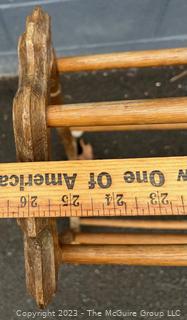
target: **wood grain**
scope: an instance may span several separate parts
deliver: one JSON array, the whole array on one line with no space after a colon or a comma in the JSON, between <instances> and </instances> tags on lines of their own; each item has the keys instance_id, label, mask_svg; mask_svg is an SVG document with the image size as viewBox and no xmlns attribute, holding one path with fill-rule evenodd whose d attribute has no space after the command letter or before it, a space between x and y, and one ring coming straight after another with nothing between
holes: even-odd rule
<instances>
[{"instance_id":1,"label":"wood grain","mask_svg":"<svg viewBox=\"0 0 187 320\"><path fill-rule=\"evenodd\" d=\"M18 46L19 62L19 85L18 90L14 99L13 109L14 132L18 161L36 161L48 160L49 151L48 148L48 131L46 123L46 107L49 103L48 97L49 89L49 81L50 67L51 51L49 47L50 38L49 31L49 17L40 10L36 8L31 16L27 17L26 32L20 37ZM44 35L41 37L41 32Z\"/></svg>"},{"instance_id":2,"label":"wood grain","mask_svg":"<svg viewBox=\"0 0 187 320\"><path fill-rule=\"evenodd\" d=\"M119 228L129 228L148 229L169 230L187 230L187 220L168 220L170 219L164 220L151 220L125 219L107 219L101 218L103 219L93 218L82 218L79 223L83 226L91 226Z\"/></svg>"},{"instance_id":3,"label":"wood grain","mask_svg":"<svg viewBox=\"0 0 187 320\"><path fill-rule=\"evenodd\" d=\"M143 131L147 130L145 131L151 130L149 131L160 130L186 130L187 128L187 124L185 123L175 123L173 124L150 124L130 125L125 125L105 126L90 126L78 127L80 126L70 128L71 131L90 132L100 132L119 131Z\"/></svg>"},{"instance_id":4,"label":"wood grain","mask_svg":"<svg viewBox=\"0 0 187 320\"><path fill-rule=\"evenodd\" d=\"M170 49L152 50L142 51L120 52L103 54L87 55L83 56L67 57L62 57L57 59L58 70L61 72L70 72L87 71L96 70L125 68L144 67L150 67L174 65L185 64L187 63L187 48L172 48Z\"/></svg>"},{"instance_id":5,"label":"wood grain","mask_svg":"<svg viewBox=\"0 0 187 320\"><path fill-rule=\"evenodd\" d=\"M38 162L31 163L27 162L23 163L0 164L0 169L5 180L2 180L0 190L0 216L5 218L10 217L38 217L79 216L84 217L111 216L164 215L179 215L183 216L187 214L187 165L187 157L163 157L159 158L143 158L108 160L90 160L47 162L42 163ZM36 197L34 206L32 201L34 201L32 197ZM22 196L26 199L23 202Z\"/></svg>"},{"instance_id":6,"label":"wood grain","mask_svg":"<svg viewBox=\"0 0 187 320\"><path fill-rule=\"evenodd\" d=\"M72 231L72 236L68 235L68 239L71 239L70 243L75 244L128 244L132 245L136 244L141 245L148 244L152 245L152 244L156 245L165 244L187 244L187 234L166 234L152 233L148 234L142 233L106 233L102 232L96 233L88 232L90 233L82 232L77 232L73 233ZM66 239L67 239L66 233L65 235L61 237L65 240Z\"/></svg>"},{"instance_id":7,"label":"wood grain","mask_svg":"<svg viewBox=\"0 0 187 320\"><path fill-rule=\"evenodd\" d=\"M115 264L138 265L167 266L187 266L187 245L182 245L63 245L61 251L61 259L62 263L90 264Z\"/></svg>"},{"instance_id":8,"label":"wood grain","mask_svg":"<svg viewBox=\"0 0 187 320\"><path fill-rule=\"evenodd\" d=\"M17 160L22 162L35 161L44 161L49 159L49 133L46 122L46 108L49 103L51 63L51 55L52 51L51 47L50 22L50 17L38 7L33 10L32 15L27 17L26 30L20 38L18 47L19 61L19 87L13 103L13 116L14 132L17 155ZM24 242L25 264L27 289L36 300L37 304L41 307L45 307L52 297L56 289L58 258L58 238L55 221L47 218L42 219L34 218L28 216L29 219L19 219L18 222L24 233Z\"/></svg>"},{"instance_id":9,"label":"wood grain","mask_svg":"<svg viewBox=\"0 0 187 320\"><path fill-rule=\"evenodd\" d=\"M48 106L47 111L47 123L49 127L58 127L95 126L134 125L166 124L183 123L187 124L187 98L163 98L157 99L135 100L130 100L110 102L85 103L81 104L55 105Z\"/></svg>"}]
</instances>

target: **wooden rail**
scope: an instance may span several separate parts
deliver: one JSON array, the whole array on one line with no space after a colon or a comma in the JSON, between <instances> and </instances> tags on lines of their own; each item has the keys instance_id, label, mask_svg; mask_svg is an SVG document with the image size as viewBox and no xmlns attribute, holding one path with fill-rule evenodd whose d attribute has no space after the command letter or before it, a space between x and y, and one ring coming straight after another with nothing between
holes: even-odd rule
<instances>
[{"instance_id":1,"label":"wooden rail","mask_svg":"<svg viewBox=\"0 0 187 320\"><path fill-rule=\"evenodd\" d=\"M72 57L62 57L57 59L58 70L61 72L71 72L86 71L119 68L142 67L177 65L183 64L187 64L187 48L174 48L172 49L166 49L156 50L142 51L120 52L116 53L102 54L89 55Z\"/></svg>"},{"instance_id":2,"label":"wooden rail","mask_svg":"<svg viewBox=\"0 0 187 320\"><path fill-rule=\"evenodd\" d=\"M60 127L85 126L132 125L169 124L187 123L187 98L169 98L138 100L133 100L109 102L86 103L80 104L58 105L54 105L48 106L47 113L47 124L51 127Z\"/></svg>"},{"instance_id":3,"label":"wooden rail","mask_svg":"<svg viewBox=\"0 0 187 320\"><path fill-rule=\"evenodd\" d=\"M152 244L156 245L161 244L187 244L187 234L156 234L130 233L127 234L121 233L75 233L73 234L72 235L72 243L77 244L126 244L134 245L136 244L141 245L148 244L152 245Z\"/></svg>"},{"instance_id":4,"label":"wooden rail","mask_svg":"<svg viewBox=\"0 0 187 320\"><path fill-rule=\"evenodd\" d=\"M71 127L70 129L73 131L95 132L114 131L131 131L150 130L148 131L155 130L183 130L187 129L187 123L176 123L174 124L155 124L135 125L125 125L105 126L93 126L87 127L89 126L81 127Z\"/></svg>"},{"instance_id":5,"label":"wooden rail","mask_svg":"<svg viewBox=\"0 0 187 320\"><path fill-rule=\"evenodd\" d=\"M73 245L63 245L61 248L61 255L60 259L62 263L90 264L117 264L136 265L171 266L187 266L187 244L173 245L88 245Z\"/></svg>"},{"instance_id":6,"label":"wooden rail","mask_svg":"<svg viewBox=\"0 0 187 320\"><path fill-rule=\"evenodd\" d=\"M152 229L171 230L187 230L187 220L148 220L128 219L109 219L103 218L105 219L91 218L84 218L80 219L80 225L85 226L91 226L119 228L129 228L148 229Z\"/></svg>"}]
</instances>

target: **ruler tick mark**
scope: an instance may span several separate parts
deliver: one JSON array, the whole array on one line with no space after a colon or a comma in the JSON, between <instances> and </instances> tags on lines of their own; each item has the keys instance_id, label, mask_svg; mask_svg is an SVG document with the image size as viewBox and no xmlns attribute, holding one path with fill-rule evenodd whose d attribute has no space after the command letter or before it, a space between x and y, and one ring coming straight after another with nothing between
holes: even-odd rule
<instances>
[{"instance_id":1,"label":"ruler tick mark","mask_svg":"<svg viewBox=\"0 0 187 320\"><path fill-rule=\"evenodd\" d=\"M184 199L183 195L181 195L181 199L183 211L184 215L185 213L185 208L184 203Z\"/></svg>"},{"instance_id":2,"label":"ruler tick mark","mask_svg":"<svg viewBox=\"0 0 187 320\"><path fill-rule=\"evenodd\" d=\"M139 210L137 197L135 197L135 202L137 215L139 215Z\"/></svg>"},{"instance_id":3,"label":"ruler tick mark","mask_svg":"<svg viewBox=\"0 0 187 320\"><path fill-rule=\"evenodd\" d=\"M8 199L7 202L7 214L9 218L9 210L10 204Z\"/></svg>"},{"instance_id":4,"label":"ruler tick mark","mask_svg":"<svg viewBox=\"0 0 187 320\"><path fill-rule=\"evenodd\" d=\"M127 216L127 204L128 203L124 202L124 207L125 213Z\"/></svg>"},{"instance_id":5,"label":"ruler tick mark","mask_svg":"<svg viewBox=\"0 0 187 320\"><path fill-rule=\"evenodd\" d=\"M116 216L116 211L115 200L115 196L113 191L112 196L114 209L114 213Z\"/></svg>"},{"instance_id":6,"label":"ruler tick mark","mask_svg":"<svg viewBox=\"0 0 187 320\"><path fill-rule=\"evenodd\" d=\"M102 203L103 214L105 217L105 208L104 203Z\"/></svg>"},{"instance_id":7,"label":"ruler tick mark","mask_svg":"<svg viewBox=\"0 0 187 320\"><path fill-rule=\"evenodd\" d=\"M170 201L170 205L172 216L174 214L173 210L173 206L172 201Z\"/></svg>"},{"instance_id":8,"label":"ruler tick mark","mask_svg":"<svg viewBox=\"0 0 187 320\"><path fill-rule=\"evenodd\" d=\"M81 212L81 216L83 216L83 212L82 203L80 204Z\"/></svg>"},{"instance_id":9,"label":"ruler tick mark","mask_svg":"<svg viewBox=\"0 0 187 320\"><path fill-rule=\"evenodd\" d=\"M51 215L51 203L49 198L48 200L48 208L49 218Z\"/></svg>"},{"instance_id":10,"label":"ruler tick mark","mask_svg":"<svg viewBox=\"0 0 187 320\"><path fill-rule=\"evenodd\" d=\"M70 192L70 216L72 216L72 205L71 200L72 202L72 196Z\"/></svg>"},{"instance_id":11,"label":"ruler tick mark","mask_svg":"<svg viewBox=\"0 0 187 320\"><path fill-rule=\"evenodd\" d=\"M92 214L94 214L94 208L93 199L91 197L91 206Z\"/></svg>"}]
</instances>

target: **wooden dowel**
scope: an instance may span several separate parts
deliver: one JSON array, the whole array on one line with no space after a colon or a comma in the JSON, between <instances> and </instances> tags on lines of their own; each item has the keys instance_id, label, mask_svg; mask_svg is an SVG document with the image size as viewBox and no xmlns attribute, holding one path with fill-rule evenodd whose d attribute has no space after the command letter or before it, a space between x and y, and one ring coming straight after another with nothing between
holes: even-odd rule
<instances>
[{"instance_id":1,"label":"wooden dowel","mask_svg":"<svg viewBox=\"0 0 187 320\"><path fill-rule=\"evenodd\" d=\"M111 102L88 103L63 105L52 105L47 108L47 124L51 127L58 127L62 126L65 127L80 126L125 125L161 124L182 123L187 123L187 98L178 98L170 98L138 100L131 100Z\"/></svg>"},{"instance_id":2,"label":"wooden dowel","mask_svg":"<svg viewBox=\"0 0 187 320\"><path fill-rule=\"evenodd\" d=\"M187 266L187 245L73 245L62 245L61 250L61 262L64 263L89 264L115 264L138 265L143 265L166 266Z\"/></svg>"},{"instance_id":3,"label":"wooden dowel","mask_svg":"<svg viewBox=\"0 0 187 320\"><path fill-rule=\"evenodd\" d=\"M104 69L140 67L163 66L174 65L187 64L187 48L174 48L172 49L150 50L145 51L141 51L121 52L116 53L100 54L70 57L62 57L57 59L58 70L61 72L76 72L81 71L100 70Z\"/></svg>"},{"instance_id":4,"label":"wooden dowel","mask_svg":"<svg viewBox=\"0 0 187 320\"><path fill-rule=\"evenodd\" d=\"M151 244L149 245L156 244L187 244L187 235L179 234L152 234L130 233L126 234L114 233L75 233L73 236L73 243L78 244L134 244Z\"/></svg>"},{"instance_id":5,"label":"wooden dowel","mask_svg":"<svg viewBox=\"0 0 187 320\"><path fill-rule=\"evenodd\" d=\"M99 219L95 218L91 219L87 218L81 218L80 220L80 224L86 226L110 227L125 228L133 228L150 229L181 230L187 230L187 220L171 220L173 221L167 220L148 220L128 219Z\"/></svg>"},{"instance_id":6,"label":"wooden dowel","mask_svg":"<svg viewBox=\"0 0 187 320\"><path fill-rule=\"evenodd\" d=\"M95 132L114 131L125 131L152 130L182 130L187 129L187 123L177 123L173 124L158 124L134 125L123 125L117 126L119 125L113 126L94 126L86 127L88 126L82 127L70 127L71 131L76 131L91 132Z\"/></svg>"}]
</instances>

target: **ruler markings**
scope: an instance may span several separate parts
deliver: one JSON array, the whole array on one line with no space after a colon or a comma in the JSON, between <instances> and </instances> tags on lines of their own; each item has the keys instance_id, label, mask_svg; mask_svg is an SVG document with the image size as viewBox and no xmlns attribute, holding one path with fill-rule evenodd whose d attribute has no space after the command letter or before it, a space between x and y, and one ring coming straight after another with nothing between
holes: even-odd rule
<instances>
[{"instance_id":1,"label":"ruler markings","mask_svg":"<svg viewBox=\"0 0 187 320\"><path fill-rule=\"evenodd\" d=\"M51 199L48 199L48 204L38 205L35 211L31 205L30 198L27 207L27 212L24 207L20 207L19 205L12 205L10 211L10 202L11 201L7 200L6 211L2 211L1 215L7 217L12 216L19 217L20 213L23 217L34 216L42 217L55 216L84 216L85 214L88 216L103 216L112 215L116 216L125 215L158 215L186 215L186 207L185 203L184 196L180 196L181 198L181 203L176 201L174 206L171 200L168 205L150 205L148 201L146 204L139 204L138 197L135 197L135 211L131 206L127 211L127 205L126 201L123 205L123 211L121 207L117 208L116 205L106 209L103 202L101 208L94 208L94 199L91 200L91 208L87 207L80 203L79 208L80 209L76 209L71 206L71 209L68 214L67 211L60 203L59 205L51 203ZM20 212L20 208L22 209Z\"/></svg>"},{"instance_id":2,"label":"ruler markings","mask_svg":"<svg viewBox=\"0 0 187 320\"><path fill-rule=\"evenodd\" d=\"M126 216L127 214L127 204L125 200L124 204L124 208L125 212L124 212Z\"/></svg>"},{"instance_id":3,"label":"ruler markings","mask_svg":"<svg viewBox=\"0 0 187 320\"><path fill-rule=\"evenodd\" d=\"M93 199L91 197L91 205L92 215L94 215L94 208Z\"/></svg>"},{"instance_id":4,"label":"ruler markings","mask_svg":"<svg viewBox=\"0 0 187 320\"><path fill-rule=\"evenodd\" d=\"M185 214L185 209L184 202L184 198L181 194L181 199L183 211L183 214Z\"/></svg>"},{"instance_id":5,"label":"ruler markings","mask_svg":"<svg viewBox=\"0 0 187 320\"><path fill-rule=\"evenodd\" d=\"M160 210L160 215L162 215L162 208L160 200L159 192L157 191L158 202L159 212Z\"/></svg>"},{"instance_id":6,"label":"ruler markings","mask_svg":"<svg viewBox=\"0 0 187 320\"><path fill-rule=\"evenodd\" d=\"M103 202L102 204L103 216L105 216L105 207Z\"/></svg>"},{"instance_id":7,"label":"ruler markings","mask_svg":"<svg viewBox=\"0 0 187 320\"><path fill-rule=\"evenodd\" d=\"M171 158L166 158L103 160L83 161L51 162L44 162L41 167L41 162L6 164L0 164L1 175L0 184L0 217L6 218L33 217L82 216L114 216L155 215L187 215L187 157L175 157ZM42 177L43 185L35 184L35 175ZM106 184L106 171L108 179L111 183ZM65 199L62 207L62 195Z\"/></svg>"},{"instance_id":8,"label":"ruler markings","mask_svg":"<svg viewBox=\"0 0 187 320\"><path fill-rule=\"evenodd\" d=\"M66 218L68 216L67 213L66 209L64 209L64 214ZM62 206L62 205L61 204L61 206Z\"/></svg>"},{"instance_id":9,"label":"ruler markings","mask_svg":"<svg viewBox=\"0 0 187 320\"><path fill-rule=\"evenodd\" d=\"M114 192L112 192L113 206L114 206L113 211L114 209L114 215L116 215L116 210L115 201L115 197Z\"/></svg>"},{"instance_id":10,"label":"ruler markings","mask_svg":"<svg viewBox=\"0 0 187 320\"><path fill-rule=\"evenodd\" d=\"M138 201L136 196L135 198L135 202L136 210L137 215L139 215Z\"/></svg>"},{"instance_id":11,"label":"ruler markings","mask_svg":"<svg viewBox=\"0 0 187 320\"><path fill-rule=\"evenodd\" d=\"M81 210L81 216L85 215L83 213L82 202L80 206Z\"/></svg>"},{"instance_id":12,"label":"ruler markings","mask_svg":"<svg viewBox=\"0 0 187 320\"><path fill-rule=\"evenodd\" d=\"M72 205L71 200L72 202L72 197L71 192L69 196L70 196L69 206L70 212L70 216L72 216Z\"/></svg>"},{"instance_id":13,"label":"ruler markings","mask_svg":"<svg viewBox=\"0 0 187 320\"><path fill-rule=\"evenodd\" d=\"M180 212L179 214L179 209L177 205L176 209L177 207L177 213L179 216Z\"/></svg>"},{"instance_id":14,"label":"ruler markings","mask_svg":"<svg viewBox=\"0 0 187 320\"><path fill-rule=\"evenodd\" d=\"M170 202L171 214L173 215L174 214L173 209L173 205L171 201Z\"/></svg>"}]
</instances>

